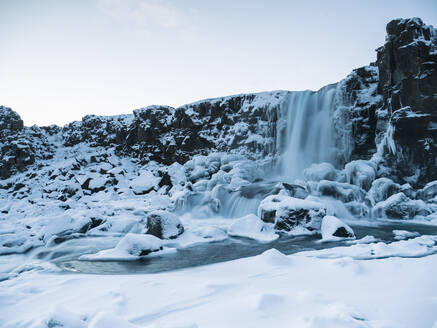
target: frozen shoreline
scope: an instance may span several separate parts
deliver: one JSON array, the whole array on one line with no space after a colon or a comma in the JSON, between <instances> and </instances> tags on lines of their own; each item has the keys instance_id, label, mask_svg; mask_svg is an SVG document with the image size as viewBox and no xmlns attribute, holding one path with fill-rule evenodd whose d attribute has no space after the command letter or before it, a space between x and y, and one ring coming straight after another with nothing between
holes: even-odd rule
<instances>
[{"instance_id":1,"label":"frozen shoreline","mask_svg":"<svg viewBox=\"0 0 437 328\"><path fill-rule=\"evenodd\" d=\"M57 322L65 327L109 327L117 321L117 327L316 327L431 327L437 319L437 284L433 273L437 265L437 255L412 258L397 258L406 242L416 257L426 255L426 249L436 248L428 242L437 238L422 236L417 238L391 243L381 248L382 243L362 244L357 247L347 247L348 253L344 254L344 247L333 248L328 252L338 254L337 258L320 258L326 251L304 252L286 256L273 248L257 256L204 266L154 274L128 275L108 275L60 274L59 269L45 262L33 266L29 264L18 276L0 283L0 326L5 327L46 327ZM357 260L352 256L362 254L363 249L392 250L387 259Z\"/></svg>"}]
</instances>

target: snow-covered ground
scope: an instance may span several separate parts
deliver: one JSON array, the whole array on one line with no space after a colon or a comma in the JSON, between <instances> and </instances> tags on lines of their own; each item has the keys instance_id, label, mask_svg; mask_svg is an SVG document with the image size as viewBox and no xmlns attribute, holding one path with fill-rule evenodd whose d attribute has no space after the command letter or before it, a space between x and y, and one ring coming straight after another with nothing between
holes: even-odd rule
<instances>
[{"instance_id":1,"label":"snow-covered ground","mask_svg":"<svg viewBox=\"0 0 437 328\"><path fill-rule=\"evenodd\" d=\"M435 279L437 264L437 254L422 256L436 251L437 238L422 236L407 241L409 248L405 247L405 241L397 241L385 246L380 243L357 243L351 247L330 248L330 258L326 258L326 251L305 252L287 256L272 248L258 256L227 262L157 274L125 275L93 275L61 273L58 268L46 262L30 264L22 268L22 273L13 278L0 283L0 327L92 327L96 328L119 327L286 327L352 328L357 327L431 327L437 323L437 285ZM384 259L359 260L366 250L369 254L384 248Z\"/></svg>"}]
</instances>

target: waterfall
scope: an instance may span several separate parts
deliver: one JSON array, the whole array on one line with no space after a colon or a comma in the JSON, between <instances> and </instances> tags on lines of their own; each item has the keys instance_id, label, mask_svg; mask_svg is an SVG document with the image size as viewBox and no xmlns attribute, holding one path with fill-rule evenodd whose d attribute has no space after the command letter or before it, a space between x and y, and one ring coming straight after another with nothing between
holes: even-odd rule
<instances>
[{"instance_id":1,"label":"waterfall","mask_svg":"<svg viewBox=\"0 0 437 328\"><path fill-rule=\"evenodd\" d=\"M290 92L287 100L282 107L277 126L277 144L281 152L280 167L280 174L290 181L301 177L303 169L309 167L312 163L329 162L333 162L335 158L332 115L335 102L336 91L337 89L336 85L329 85L316 92L312 91Z\"/></svg>"}]
</instances>

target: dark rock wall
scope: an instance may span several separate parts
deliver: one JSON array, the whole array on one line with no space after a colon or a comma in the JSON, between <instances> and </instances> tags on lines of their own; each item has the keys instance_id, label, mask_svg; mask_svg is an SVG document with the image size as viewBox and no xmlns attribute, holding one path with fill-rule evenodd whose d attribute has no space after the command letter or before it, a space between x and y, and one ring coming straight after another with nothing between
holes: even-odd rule
<instances>
[{"instance_id":1,"label":"dark rock wall","mask_svg":"<svg viewBox=\"0 0 437 328\"><path fill-rule=\"evenodd\" d=\"M393 140L396 146L395 150L391 152L387 151L386 159L388 166L394 170L400 178L416 175L418 184L437 179L437 39L435 29L426 25L418 18L412 19L397 19L390 22L387 26L387 35L385 45L377 50L377 64L379 71L379 79L378 90L384 99L383 105L390 118L390 123L393 128Z\"/></svg>"},{"instance_id":2,"label":"dark rock wall","mask_svg":"<svg viewBox=\"0 0 437 328\"><path fill-rule=\"evenodd\" d=\"M48 141L57 134L65 147L86 143L92 147L114 147L118 154L139 158L144 162L152 160L165 164L176 162L183 163L196 154L205 154L211 151L237 152L253 159L261 158L279 153L281 145L277 145L277 122L288 93L283 91L240 95L201 101L176 108L165 106L152 106L135 110L133 114L108 117L91 115L85 116L81 121L71 123L63 127L23 127L23 123L18 114L6 107L0 107L0 178L6 178L15 172L23 170L37 159L51 158L56 151L56 144ZM376 151L377 145L384 141L389 130L393 147L386 147L383 156L385 166L391 169L391 176L400 181L420 185L437 178L437 39L435 29L426 25L418 18L393 20L387 26L386 43L377 50L377 60L369 66L358 68L342 81L333 118L340 164L356 159L369 159Z\"/></svg>"}]
</instances>

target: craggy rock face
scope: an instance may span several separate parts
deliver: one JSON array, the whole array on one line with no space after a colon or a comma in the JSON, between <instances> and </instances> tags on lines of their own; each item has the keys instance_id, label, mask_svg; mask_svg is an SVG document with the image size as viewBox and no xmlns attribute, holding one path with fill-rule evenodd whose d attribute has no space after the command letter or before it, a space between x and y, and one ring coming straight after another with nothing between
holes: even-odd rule
<instances>
[{"instance_id":1,"label":"craggy rock face","mask_svg":"<svg viewBox=\"0 0 437 328\"><path fill-rule=\"evenodd\" d=\"M48 159L52 157L52 153L45 135L45 131L39 127L23 128L23 122L18 114L9 108L0 106L0 179L6 179L18 171L22 171L28 166L34 163L36 158L43 159Z\"/></svg>"},{"instance_id":2,"label":"craggy rock face","mask_svg":"<svg viewBox=\"0 0 437 328\"><path fill-rule=\"evenodd\" d=\"M399 176L411 176L416 174L416 170L421 170L417 174L418 184L437 179L437 116L437 38L436 31L431 26L427 26L418 18L412 19L399 19L391 21L387 26L387 37L385 45L377 50L378 55L377 64L380 76L378 89L384 98L384 106L391 115L391 124L394 129L393 138L396 145L396 152L387 157L389 164L397 170Z\"/></svg>"},{"instance_id":3,"label":"craggy rock face","mask_svg":"<svg viewBox=\"0 0 437 328\"><path fill-rule=\"evenodd\" d=\"M135 110L133 115L125 115L106 117L91 115L85 116L81 122L74 122L67 125L63 128L63 138L65 146L71 146L84 142L88 143L92 146L116 147L119 154L128 156L139 157L144 163L152 160L168 165L175 162L184 163L196 154L207 154L210 150L243 153L252 159L275 152L275 134L276 112L285 98L287 92L272 92L268 93L240 95L207 100L185 105L177 109L167 106L151 106Z\"/></svg>"},{"instance_id":4,"label":"craggy rock face","mask_svg":"<svg viewBox=\"0 0 437 328\"><path fill-rule=\"evenodd\" d=\"M114 149L117 155L138 158L142 164L152 161L167 165L177 162L183 164L195 155L217 152L238 153L250 159L258 159L277 155L283 150L278 143L278 138L286 127L282 122L281 111L289 94L285 91L245 94L205 100L175 108L167 106L151 106L135 110L132 115L104 116L87 115L80 121L71 123L63 127L31 128L23 127L23 122L17 113L6 107L0 107L0 155L0 178L5 178L34 164L38 158L51 158L58 146L48 139L57 137L66 148L84 143L88 146ZM338 84L337 102L332 116L336 142L338 164L342 165L353 160L371 158L384 139L390 138L391 147L386 147L382 154L383 164L388 169L385 175L402 184L407 182L416 187L422 187L428 181L437 179L437 35L433 27L424 25L420 18L392 20L387 26L386 44L377 50L377 61L367 66L356 69Z\"/></svg>"}]
</instances>

